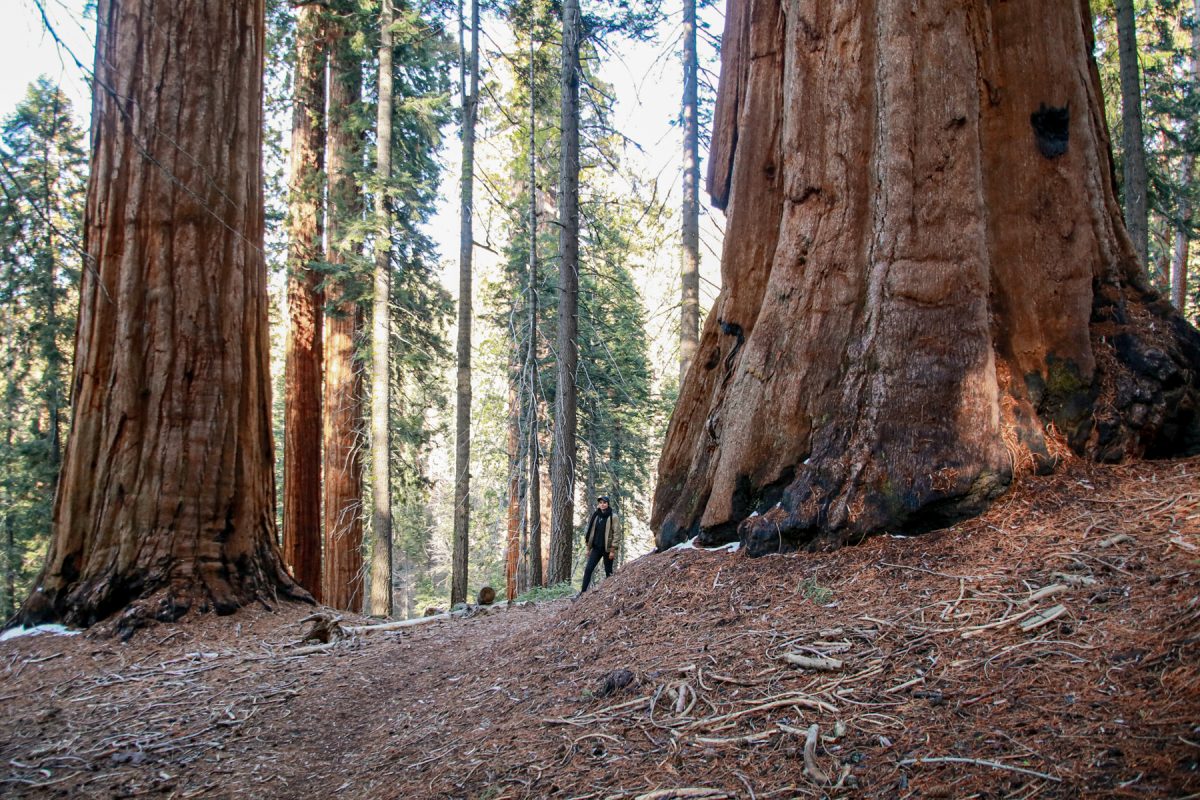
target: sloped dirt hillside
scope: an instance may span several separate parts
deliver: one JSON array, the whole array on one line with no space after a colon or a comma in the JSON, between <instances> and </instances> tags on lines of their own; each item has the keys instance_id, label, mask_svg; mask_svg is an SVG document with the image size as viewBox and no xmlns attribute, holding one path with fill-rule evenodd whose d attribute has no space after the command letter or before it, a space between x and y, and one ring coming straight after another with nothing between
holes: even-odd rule
<instances>
[{"instance_id":1,"label":"sloped dirt hillside","mask_svg":"<svg viewBox=\"0 0 1200 800\"><path fill-rule=\"evenodd\" d=\"M30 635L0 643L0 795L16 797L497 798L1040 797L1200 797L1200 459L1109 467L1072 464L1055 476L1027 480L981 518L918 538L879 537L837 552L764 557L681 549L644 557L578 600L507 609L390 631L363 632L324 648L299 643L310 608L251 609L229 618L198 617L145 630L124 644L97 630L76 636Z\"/></svg>"}]
</instances>

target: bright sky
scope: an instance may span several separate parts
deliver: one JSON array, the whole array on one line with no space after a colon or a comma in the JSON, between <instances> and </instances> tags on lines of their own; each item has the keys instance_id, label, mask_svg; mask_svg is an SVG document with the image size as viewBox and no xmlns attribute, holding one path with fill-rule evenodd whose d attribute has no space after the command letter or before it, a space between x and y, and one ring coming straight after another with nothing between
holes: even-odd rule
<instances>
[{"instance_id":1,"label":"bright sky","mask_svg":"<svg viewBox=\"0 0 1200 800\"><path fill-rule=\"evenodd\" d=\"M72 103L78 116L85 124L90 113L90 94L84 73L75 62L75 57L90 69L92 59L95 22L83 17L84 0L40 0L54 29L65 45L60 47L47 31L34 0L0 0L3 10L0 14L0 115L7 116L23 97L27 86L41 74L62 86Z\"/></svg>"}]
</instances>

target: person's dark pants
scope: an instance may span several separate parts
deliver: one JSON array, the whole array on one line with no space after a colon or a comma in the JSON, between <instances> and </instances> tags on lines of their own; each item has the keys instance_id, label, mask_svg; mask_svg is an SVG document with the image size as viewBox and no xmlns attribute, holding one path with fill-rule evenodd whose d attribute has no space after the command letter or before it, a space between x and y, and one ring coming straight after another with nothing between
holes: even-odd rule
<instances>
[{"instance_id":1,"label":"person's dark pants","mask_svg":"<svg viewBox=\"0 0 1200 800\"><path fill-rule=\"evenodd\" d=\"M611 576L613 572L613 559L608 557L608 553L603 549L599 549L592 547L589 551L588 558L586 563L581 592L586 591L588 588L595 568L600 561L603 560L606 576Z\"/></svg>"}]
</instances>

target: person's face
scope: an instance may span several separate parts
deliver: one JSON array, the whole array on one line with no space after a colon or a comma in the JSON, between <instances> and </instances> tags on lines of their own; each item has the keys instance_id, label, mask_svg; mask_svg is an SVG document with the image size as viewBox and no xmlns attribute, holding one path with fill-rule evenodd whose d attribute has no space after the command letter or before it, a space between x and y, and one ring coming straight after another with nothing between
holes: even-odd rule
<instances>
[{"instance_id":1,"label":"person's face","mask_svg":"<svg viewBox=\"0 0 1200 800\"><path fill-rule=\"evenodd\" d=\"M609 506L608 502L604 500L598 501L598 506L600 510L607 510Z\"/></svg>"}]
</instances>

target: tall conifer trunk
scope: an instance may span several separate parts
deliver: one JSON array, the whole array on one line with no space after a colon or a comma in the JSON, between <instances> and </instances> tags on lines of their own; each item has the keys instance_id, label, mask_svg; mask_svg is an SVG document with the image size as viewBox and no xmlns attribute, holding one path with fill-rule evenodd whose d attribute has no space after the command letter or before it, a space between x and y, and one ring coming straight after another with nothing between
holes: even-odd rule
<instances>
[{"instance_id":1,"label":"tall conifer trunk","mask_svg":"<svg viewBox=\"0 0 1200 800\"><path fill-rule=\"evenodd\" d=\"M559 194L560 254L557 338L557 383L554 424L554 438L551 457L552 508L548 582L554 584L570 580L572 542L574 530L574 508L577 410L576 381L577 362L579 217L578 203L579 151L579 57L580 9L578 0L564 0L562 8L561 112L560 167Z\"/></svg>"},{"instance_id":2,"label":"tall conifer trunk","mask_svg":"<svg viewBox=\"0 0 1200 800\"><path fill-rule=\"evenodd\" d=\"M463 18L460 4L460 95L462 110L462 163L460 220L461 224L457 356L457 393L454 522L451 591L451 604L466 602L469 541L470 493L470 422L472 397L471 382L472 279L474 151L478 95L478 41L479 15L478 0L471 0L471 49L468 61L462 36Z\"/></svg>"},{"instance_id":3,"label":"tall conifer trunk","mask_svg":"<svg viewBox=\"0 0 1200 800\"><path fill-rule=\"evenodd\" d=\"M543 576L541 555L542 547L540 456L538 400L539 390L538 363L538 242L536 129L537 131L534 26L531 14L528 81L529 79L529 242L527 291L529 311L526 362L529 382L526 388L527 402L526 443L528 470L528 511L529 539L526 553L528 582L531 587L543 586Z\"/></svg>"},{"instance_id":4,"label":"tall conifer trunk","mask_svg":"<svg viewBox=\"0 0 1200 800\"><path fill-rule=\"evenodd\" d=\"M324 602L335 608L356 611L363 609L363 472L360 441L363 420L362 375L356 353L363 323L359 266L353 257L357 248L347 240L348 228L362 216L362 201L357 172L361 167L361 140L354 118L361 100L361 64L352 44L351 3L335 3L328 26L331 58L327 158L329 181L327 223L330 261L336 271L327 280L327 314L325 322L324 443L324 517L325 539L323 581Z\"/></svg>"},{"instance_id":5,"label":"tall conifer trunk","mask_svg":"<svg viewBox=\"0 0 1200 800\"><path fill-rule=\"evenodd\" d=\"M16 606L16 589L15 585L18 562L13 520L11 493L8 475L0 484L0 503L3 503L3 524L5 535L5 576L4 583L5 589L3 606L0 610L0 624L14 613ZM14 411L10 398L6 392L5 415L3 424L5 431L5 446L10 453L12 448Z\"/></svg>"},{"instance_id":6,"label":"tall conifer trunk","mask_svg":"<svg viewBox=\"0 0 1200 800\"><path fill-rule=\"evenodd\" d=\"M1148 183L1145 156L1141 94L1141 81L1136 36L1136 22L1134 13L1133 0L1115 0L1118 41L1119 74L1121 88L1123 172L1124 221L1143 268L1148 266L1148 234L1147 195Z\"/></svg>"},{"instance_id":7,"label":"tall conifer trunk","mask_svg":"<svg viewBox=\"0 0 1200 800\"><path fill-rule=\"evenodd\" d=\"M371 334L372 354L372 374L371 389L372 531L371 614L390 617L393 609L392 590L392 515L390 469L389 411L390 277L392 231L388 195L392 166L393 66L393 0L381 0L376 140L377 144L376 180L378 184L375 197L376 232Z\"/></svg>"},{"instance_id":8,"label":"tall conifer trunk","mask_svg":"<svg viewBox=\"0 0 1200 800\"><path fill-rule=\"evenodd\" d=\"M321 488L323 297L320 274L312 265L322 259L322 191L325 144L325 76L326 62L321 21L323 11L313 4L300 7L297 23L289 194L288 307L289 320L285 360L285 399L283 493L283 554L297 581L321 601Z\"/></svg>"},{"instance_id":9,"label":"tall conifer trunk","mask_svg":"<svg viewBox=\"0 0 1200 800\"><path fill-rule=\"evenodd\" d=\"M684 383L660 462L652 522L661 548L696 533L707 543L741 539L750 553L841 544L881 530L925 531L982 510L1021 470L1050 470L1065 447L1100 461L1200 449L1200 335L1149 289L1116 203L1087 2L938 0L914 6L902 0L850 4L823 0L783 6L780 0L730 0L709 178L715 204L729 208L721 293L705 325L696 365Z\"/></svg>"},{"instance_id":10,"label":"tall conifer trunk","mask_svg":"<svg viewBox=\"0 0 1200 800\"><path fill-rule=\"evenodd\" d=\"M698 66L695 0L684 0L683 17L683 88L682 109L683 131L683 174L681 284L680 383L684 380L694 358L698 344L699 330L699 214L698 95Z\"/></svg>"},{"instance_id":11,"label":"tall conifer trunk","mask_svg":"<svg viewBox=\"0 0 1200 800\"><path fill-rule=\"evenodd\" d=\"M517 593L517 578L521 521L521 501L520 488L522 467L520 426L521 410L518 387L520 378L517 372L518 359L514 356L511 360L510 371L512 378L509 385L507 437L508 472L508 494L505 555L506 594L508 600L514 599Z\"/></svg>"},{"instance_id":12,"label":"tall conifer trunk","mask_svg":"<svg viewBox=\"0 0 1200 800\"><path fill-rule=\"evenodd\" d=\"M55 240L56 229L47 224L45 234L47 238L44 249L46 264L41 274L44 309L43 333L40 339L41 356L44 366L42 385L48 428L45 435L48 455L47 465L57 478L61 457L61 428L60 413L63 402L65 380L63 375L64 363L57 336L59 324L58 298L59 290L58 245ZM52 163L51 148L57 143L62 125L66 121L60 104L61 94L55 91L51 111L51 130L44 140L43 159L45 198L44 218L52 221L58 202L58 170Z\"/></svg>"},{"instance_id":13,"label":"tall conifer trunk","mask_svg":"<svg viewBox=\"0 0 1200 800\"><path fill-rule=\"evenodd\" d=\"M173 620L192 608L227 613L247 603L285 597L309 598L288 576L276 545L261 168L264 13L263 0L207 0L184 5L164 0L99 0L91 163L85 230L88 269L83 270L71 426L52 523L52 539L46 565L18 619L28 623L56 620L88 626L132 604L120 625L128 632L146 615Z\"/></svg>"}]
</instances>

